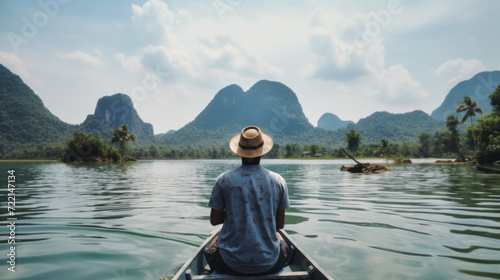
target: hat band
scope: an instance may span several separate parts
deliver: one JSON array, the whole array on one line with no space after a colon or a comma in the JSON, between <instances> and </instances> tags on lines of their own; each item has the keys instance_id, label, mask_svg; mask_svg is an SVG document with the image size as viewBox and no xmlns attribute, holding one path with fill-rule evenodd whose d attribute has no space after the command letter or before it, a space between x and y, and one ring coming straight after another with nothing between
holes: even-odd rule
<instances>
[{"instance_id":1,"label":"hat band","mask_svg":"<svg viewBox=\"0 0 500 280\"><path fill-rule=\"evenodd\" d=\"M262 147L263 147L264 143L265 142L260 143L259 145L251 147L242 145L243 144L239 143L239 147L244 150L256 150Z\"/></svg>"}]
</instances>

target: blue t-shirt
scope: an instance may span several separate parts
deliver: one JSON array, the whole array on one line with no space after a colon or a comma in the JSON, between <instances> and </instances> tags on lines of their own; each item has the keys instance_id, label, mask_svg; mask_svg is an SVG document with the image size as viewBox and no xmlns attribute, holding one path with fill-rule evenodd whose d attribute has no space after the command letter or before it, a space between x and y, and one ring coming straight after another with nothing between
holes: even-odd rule
<instances>
[{"instance_id":1,"label":"blue t-shirt","mask_svg":"<svg viewBox=\"0 0 500 280\"><path fill-rule=\"evenodd\" d=\"M242 165L242 166L222 174L216 180L209 203L210 208L219 211L227 210L225 220L217 242L221 256L226 264L234 270L241 273L259 273L271 269L276 263L279 256L280 244L276 236L276 214L278 210L283 210L289 207L288 191L285 180L278 174L258 165Z\"/></svg>"}]
</instances>

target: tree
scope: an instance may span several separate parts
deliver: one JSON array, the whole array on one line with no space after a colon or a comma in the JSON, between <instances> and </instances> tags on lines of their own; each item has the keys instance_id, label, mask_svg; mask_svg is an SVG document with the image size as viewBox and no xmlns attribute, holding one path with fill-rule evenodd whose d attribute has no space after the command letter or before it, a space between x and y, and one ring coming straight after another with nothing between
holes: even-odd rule
<instances>
[{"instance_id":1,"label":"tree","mask_svg":"<svg viewBox=\"0 0 500 280\"><path fill-rule=\"evenodd\" d=\"M378 147L374 152L376 155L387 155L388 151L389 144L388 140L384 138L385 139L382 139Z\"/></svg>"},{"instance_id":2,"label":"tree","mask_svg":"<svg viewBox=\"0 0 500 280\"><path fill-rule=\"evenodd\" d=\"M490 104L493 106L493 110L496 112L500 112L500 84L493 93L489 96L490 100Z\"/></svg>"},{"instance_id":3,"label":"tree","mask_svg":"<svg viewBox=\"0 0 500 280\"><path fill-rule=\"evenodd\" d=\"M346 135L346 140L348 147L348 149L356 153L361 142L361 135L358 133L353 129L351 129Z\"/></svg>"},{"instance_id":4,"label":"tree","mask_svg":"<svg viewBox=\"0 0 500 280\"><path fill-rule=\"evenodd\" d=\"M460 103L455 110L455 114L456 113L466 112L461 122L464 123L469 117L471 120L471 127L473 127L473 118L476 114L477 113L484 115L484 111L480 108L477 106L477 102L472 100L469 96L464 96L463 100ZM474 139L474 147L477 151L477 141L475 135L473 135Z\"/></svg>"},{"instance_id":5,"label":"tree","mask_svg":"<svg viewBox=\"0 0 500 280\"><path fill-rule=\"evenodd\" d=\"M447 117L445 124L446 126L449 130L451 134L450 137L450 152L454 153L458 153L459 151L460 142L459 135L457 128L460 122L457 116L453 116L451 115Z\"/></svg>"},{"instance_id":6,"label":"tree","mask_svg":"<svg viewBox=\"0 0 500 280\"><path fill-rule=\"evenodd\" d=\"M280 156L280 145L278 144L273 144L273 148L272 149L266 156L269 158L279 158Z\"/></svg>"},{"instance_id":7,"label":"tree","mask_svg":"<svg viewBox=\"0 0 500 280\"><path fill-rule=\"evenodd\" d=\"M484 164L491 164L496 161L500 160L500 115L492 113L484 118L478 120L478 124L476 128L479 141L479 148L476 153L476 157L479 163Z\"/></svg>"},{"instance_id":8,"label":"tree","mask_svg":"<svg viewBox=\"0 0 500 280\"><path fill-rule=\"evenodd\" d=\"M479 136L479 149L476 153L476 159L481 164L490 164L500 160L500 90L500 84L495 91L490 96L490 102L494 109L494 111L487 116L479 120L478 119L478 124L474 134Z\"/></svg>"},{"instance_id":9,"label":"tree","mask_svg":"<svg viewBox=\"0 0 500 280\"><path fill-rule=\"evenodd\" d=\"M285 145L285 152L286 150L285 157L287 158L294 157L298 157L300 153L300 148L297 144L293 143L290 143Z\"/></svg>"},{"instance_id":10,"label":"tree","mask_svg":"<svg viewBox=\"0 0 500 280\"><path fill-rule=\"evenodd\" d=\"M122 124L121 126L114 130L111 140L112 143L119 143L120 151L122 155L125 155L127 143L131 141L135 142L136 138L134 135L129 134L129 130L127 125L126 124Z\"/></svg>"},{"instance_id":11,"label":"tree","mask_svg":"<svg viewBox=\"0 0 500 280\"><path fill-rule=\"evenodd\" d=\"M450 132L446 130L440 130L435 133L432 138L433 150L433 154L436 155L442 155L448 152L449 151L451 135L451 132Z\"/></svg>"},{"instance_id":12,"label":"tree","mask_svg":"<svg viewBox=\"0 0 500 280\"><path fill-rule=\"evenodd\" d=\"M424 157L426 157L430 156L430 149L432 137L430 133L423 133L419 135L418 138L420 145L419 149L421 154L423 154Z\"/></svg>"},{"instance_id":13,"label":"tree","mask_svg":"<svg viewBox=\"0 0 500 280\"><path fill-rule=\"evenodd\" d=\"M76 130L72 139L68 140L66 147L62 155L62 158L64 162L82 161L91 158L110 159L114 161L119 161L119 152L114 148L107 145L101 137L95 136L91 134L86 134Z\"/></svg>"},{"instance_id":14,"label":"tree","mask_svg":"<svg viewBox=\"0 0 500 280\"><path fill-rule=\"evenodd\" d=\"M398 153L404 156L410 156L411 154L411 149L409 143L405 143L407 142L403 143L400 147L399 146Z\"/></svg>"},{"instance_id":15,"label":"tree","mask_svg":"<svg viewBox=\"0 0 500 280\"><path fill-rule=\"evenodd\" d=\"M154 145L151 145L149 149L149 153L152 158L158 158L160 157L160 153L158 147Z\"/></svg>"},{"instance_id":16,"label":"tree","mask_svg":"<svg viewBox=\"0 0 500 280\"><path fill-rule=\"evenodd\" d=\"M317 154L321 152L320 149L321 148L317 145L313 145L309 146L308 150L310 151L311 155L311 156L315 156Z\"/></svg>"}]
</instances>

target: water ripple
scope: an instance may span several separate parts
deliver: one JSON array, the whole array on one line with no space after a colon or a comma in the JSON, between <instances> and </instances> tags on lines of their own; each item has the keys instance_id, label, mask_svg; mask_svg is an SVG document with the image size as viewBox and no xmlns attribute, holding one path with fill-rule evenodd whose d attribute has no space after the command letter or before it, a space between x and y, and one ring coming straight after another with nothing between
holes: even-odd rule
<instances>
[{"instance_id":1,"label":"water ripple","mask_svg":"<svg viewBox=\"0 0 500 280\"><path fill-rule=\"evenodd\" d=\"M369 176L338 171L348 161L312 160L303 161L263 160L264 166L281 174L288 182L291 208L287 209L286 228L295 240L329 273L339 279L500 279L499 265L500 261L500 188L497 175L481 173L466 165L435 165L429 164L393 165L390 172ZM141 161L133 164L73 165L57 163L0 163L2 170L15 168L19 179L19 186L16 190L17 203L19 266L23 270L21 279L158 279L171 275L203 241L210 231L208 200L215 180L220 173L238 166L239 160L200 161ZM9 245L6 238L0 238L0 250L5 251ZM0 270L0 279L15 279L5 270ZM0 201L6 201L6 190L0 190ZM3 221L8 216L1 214Z\"/></svg>"}]
</instances>

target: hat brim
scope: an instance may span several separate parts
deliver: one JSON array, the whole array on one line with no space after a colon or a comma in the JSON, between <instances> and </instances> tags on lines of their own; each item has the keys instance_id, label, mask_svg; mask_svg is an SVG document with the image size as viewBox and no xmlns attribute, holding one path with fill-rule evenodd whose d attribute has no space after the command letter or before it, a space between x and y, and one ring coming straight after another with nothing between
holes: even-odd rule
<instances>
[{"instance_id":1,"label":"hat brim","mask_svg":"<svg viewBox=\"0 0 500 280\"><path fill-rule=\"evenodd\" d=\"M273 147L273 141L271 137L267 134L262 132L261 133L263 140L263 146L257 149L253 149L247 150L248 149L243 149L239 146L239 142L241 133L239 133L232 137L232 138L229 143L230 148L232 152L239 156L247 158L254 158L262 156L268 153Z\"/></svg>"}]
</instances>

